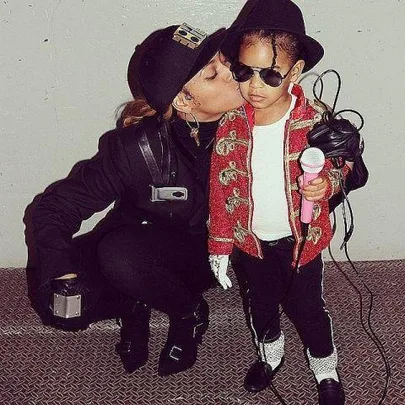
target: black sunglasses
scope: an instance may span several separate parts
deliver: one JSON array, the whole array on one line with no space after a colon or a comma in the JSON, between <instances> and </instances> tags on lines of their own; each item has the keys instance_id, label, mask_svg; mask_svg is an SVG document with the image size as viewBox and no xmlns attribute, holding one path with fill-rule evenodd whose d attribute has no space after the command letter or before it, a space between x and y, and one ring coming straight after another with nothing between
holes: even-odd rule
<instances>
[{"instance_id":1,"label":"black sunglasses","mask_svg":"<svg viewBox=\"0 0 405 405\"><path fill-rule=\"evenodd\" d=\"M238 61L234 61L231 65L230 69L233 75L234 79L238 82L245 82L249 80L253 76L255 72L258 72L260 77L264 83L272 87L279 87L284 79L285 79L292 69L294 65L292 66L284 76L279 72L275 70L271 67L267 68L257 68L246 65Z\"/></svg>"}]
</instances>

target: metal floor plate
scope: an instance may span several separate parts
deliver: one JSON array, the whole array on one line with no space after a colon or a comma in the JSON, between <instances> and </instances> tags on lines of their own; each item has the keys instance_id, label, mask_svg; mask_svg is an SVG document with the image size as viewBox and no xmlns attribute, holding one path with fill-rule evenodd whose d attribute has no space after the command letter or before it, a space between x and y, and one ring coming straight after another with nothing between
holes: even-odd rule
<instances>
[{"instance_id":1,"label":"metal floor plate","mask_svg":"<svg viewBox=\"0 0 405 405\"><path fill-rule=\"evenodd\" d=\"M245 322L237 287L224 291L219 288L208 292L206 297L211 309L210 326L199 349L197 364L191 369L178 375L162 378L156 374L159 353L165 342L168 324L167 317L153 311L151 325L150 357L147 365L131 375L125 374L113 348L119 337L119 330L114 320L93 324L88 330L75 333L59 331L43 326L28 302L25 269L0 269L0 404L9 405L157 405L161 404L184 405L259 405L280 404L270 389L258 394L250 394L244 391L242 384L245 372L255 357L250 338ZM348 405L378 405L385 381L385 368L378 351L360 325L359 298L341 272L331 263L327 263L324 286L327 305L333 319L336 343L340 358L340 374L345 387ZM375 295L371 320L375 334L379 337L388 355L393 373L385 405L400 405L405 403L405 318L404 313L405 261L357 262L356 267ZM301 344L295 331L287 319L283 318L283 327L286 337L286 362L273 382L288 405L312 405L317 403L314 380L306 364ZM364 294L364 320L369 302L366 290L348 264L344 263L342 267Z\"/></svg>"}]
</instances>

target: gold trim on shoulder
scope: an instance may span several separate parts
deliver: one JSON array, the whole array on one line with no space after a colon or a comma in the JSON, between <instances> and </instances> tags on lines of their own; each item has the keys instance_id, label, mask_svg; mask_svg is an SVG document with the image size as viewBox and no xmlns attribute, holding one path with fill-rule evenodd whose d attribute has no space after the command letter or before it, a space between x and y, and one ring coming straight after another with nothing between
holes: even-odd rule
<instances>
[{"instance_id":1,"label":"gold trim on shoulder","mask_svg":"<svg viewBox=\"0 0 405 405\"><path fill-rule=\"evenodd\" d=\"M308 120L296 120L292 121L290 126L290 130L297 130L305 128L308 128L313 126L315 122L314 119L310 119Z\"/></svg>"},{"instance_id":2,"label":"gold trim on shoulder","mask_svg":"<svg viewBox=\"0 0 405 405\"><path fill-rule=\"evenodd\" d=\"M247 177L248 177L248 173L244 171L237 169L235 161L231 161L227 164L230 165L226 168L220 171L219 176L219 180L222 185L228 185L232 181L237 181L238 174L239 175Z\"/></svg>"},{"instance_id":3,"label":"gold trim on shoulder","mask_svg":"<svg viewBox=\"0 0 405 405\"><path fill-rule=\"evenodd\" d=\"M231 214L234 212L235 208L239 207L242 203L248 205L249 205L249 199L240 197L240 192L239 188L234 188L233 191L233 196L230 196L227 198L225 207L227 212Z\"/></svg>"},{"instance_id":4,"label":"gold trim on shoulder","mask_svg":"<svg viewBox=\"0 0 405 405\"><path fill-rule=\"evenodd\" d=\"M215 150L217 154L223 156L227 156L230 152L234 151L235 147L237 144L242 145L247 147L248 145L248 141L246 140L238 140L237 138L237 134L235 130L233 130L229 132L229 137L225 137L220 139L217 143L215 147Z\"/></svg>"},{"instance_id":5,"label":"gold trim on shoulder","mask_svg":"<svg viewBox=\"0 0 405 405\"><path fill-rule=\"evenodd\" d=\"M308 104L316 111L317 111L319 115L317 116L315 116L315 120L318 121L322 118L322 114L326 111L326 106L322 103L316 100L308 100ZM327 105L328 109L327 110L331 111L331 108L328 106Z\"/></svg>"}]
</instances>

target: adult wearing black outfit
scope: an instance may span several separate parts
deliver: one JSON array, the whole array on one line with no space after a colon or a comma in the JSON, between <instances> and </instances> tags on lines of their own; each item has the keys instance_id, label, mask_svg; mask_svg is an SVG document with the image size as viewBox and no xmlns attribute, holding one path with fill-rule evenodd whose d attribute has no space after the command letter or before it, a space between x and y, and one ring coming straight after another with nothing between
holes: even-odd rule
<instances>
[{"instance_id":1,"label":"adult wearing black outfit","mask_svg":"<svg viewBox=\"0 0 405 405\"><path fill-rule=\"evenodd\" d=\"M156 31L135 51L128 68L128 82L135 99L126 105L120 119L121 127L106 133L100 140L98 153L92 158L79 163L66 178L49 187L42 196L33 214L34 233L38 250L39 296L45 310L45 322L64 329L82 329L95 320L119 315L122 319L121 342L115 346L128 373L136 370L147 362L150 308L167 313L170 323L168 337L159 359L158 375L168 375L185 370L196 362L197 346L208 326L208 305L201 294L215 284L208 263L206 222L208 215L208 177L211 148L217 126L223 113L242 104L241 96L224 59L217 53L224 34L223 29L208 37L201 31L184 24ZM79 229L82 221L113 203L114 207L94 230L83 236L71 238Z\"/></svg>"}]
</instances>

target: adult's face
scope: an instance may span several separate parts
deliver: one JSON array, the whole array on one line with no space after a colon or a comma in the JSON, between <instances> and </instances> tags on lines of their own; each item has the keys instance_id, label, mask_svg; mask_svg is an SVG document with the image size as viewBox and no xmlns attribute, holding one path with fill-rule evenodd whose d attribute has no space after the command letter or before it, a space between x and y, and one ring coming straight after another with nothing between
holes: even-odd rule
<instances>
[{"instance_id":1,"label":"adult's face","mask_svg":"<svg viewBox=\"0 0 405 405\"><path fill-rule=\"evenodd\" d=\"M229 69L229 65L223 55L218 52L210 62L202 69L184 86L192 98L189 106L191 111L200 122L214 121L220 118L227 111L240 107L244 101L239 91L239 84L233 78Z\"/></svg>"}]
</instances>

